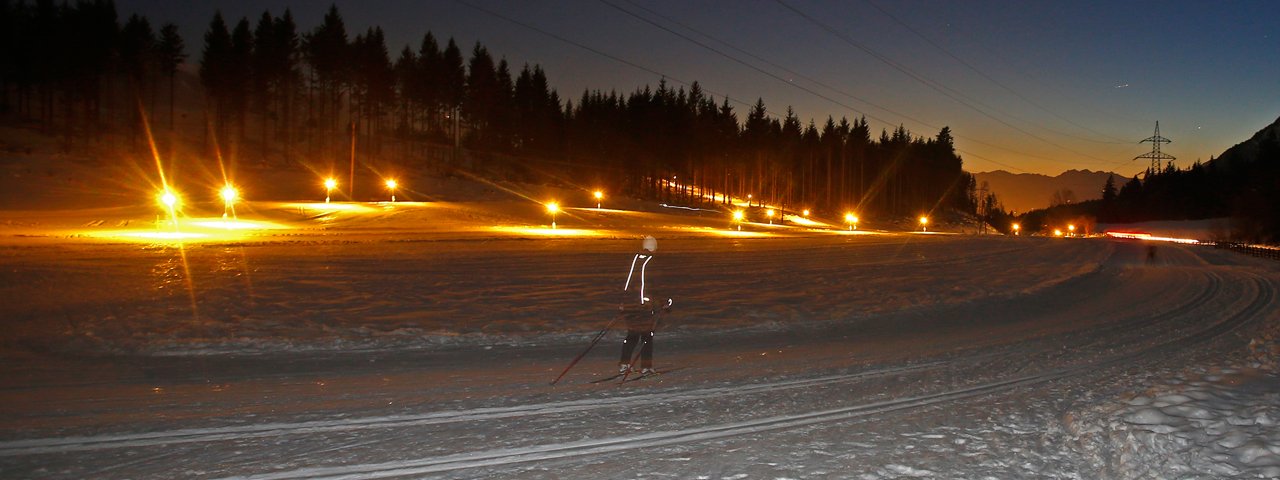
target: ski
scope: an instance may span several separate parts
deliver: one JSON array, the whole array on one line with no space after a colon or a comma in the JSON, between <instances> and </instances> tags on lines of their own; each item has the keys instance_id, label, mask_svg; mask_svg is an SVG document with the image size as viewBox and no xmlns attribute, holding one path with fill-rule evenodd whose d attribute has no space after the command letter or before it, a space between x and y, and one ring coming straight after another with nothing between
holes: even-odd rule
<instances>
[{"instance_id":1,"label":"ski","mask_svg":"<svg viewBox=\"0 0 1280 480\"><path fill-rule=\"evenodd\" d=\"M658 376L667 373L664 371L656 371L642 374L632 377L623 379L619 382L619 385L633 382L641 380L652 377Z\"/></svg>"},{"instance_id":2,"label":"ski","mask_svg":"<svg viewBox=\"0 0 1280 480\"><path fill-rule=\"evenodd\" d=\"M617 379L622 377L625 373L619 373L612 376L591 381L590 383L595 384L602 383Z\"/></svg>"}]
</instances>

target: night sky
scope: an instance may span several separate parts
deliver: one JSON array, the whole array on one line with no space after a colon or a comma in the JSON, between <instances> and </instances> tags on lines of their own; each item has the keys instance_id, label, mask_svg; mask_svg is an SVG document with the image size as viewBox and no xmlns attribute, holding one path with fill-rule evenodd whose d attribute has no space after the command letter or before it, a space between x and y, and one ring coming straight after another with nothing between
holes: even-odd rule
<instances>
[{"instance_id":1,"label":"night sky","mask_svg":"<svg viewBox=\"0 0 1280 480\"><path fill-rule=\"evenodd\" d=\"M519 1L448 1L336 0L351 36L375 25L385 29L392 61L407 43L416 51L423 34L431 30L443 45L452 36L468 57L477 40L517 71L525 63L541 65L562 97L576 101L585 88L626 92L667 79L675 88L696 80L719 101L728 94L741 120L758 96L779 117L791 106L804 123L866 115L875 133L903 124L915 135L934 136L943 125L951 127L967 170L1056 174L1068 169L1108 170L1129 176L1146 168L1145 160L1130 159L1151 149L1138 141L1151 135L1156 120L1173 143L1164 147L1184 167L1222 152L1280 116L1280 5L1273 1L1188 2L908 1L870 0L838 2L751 0L714 2L609 0ZM216 8L232 23L245 16L255 23L265 9L277 14L290 7L302 33L317 26L330 1L220 0L193 5L165 0L116 0L122 22L131 13L145 14L156 28L167 21L178 24L187 43L189 62L198 63L203 33Z\"/></svg>"}]
</instances>

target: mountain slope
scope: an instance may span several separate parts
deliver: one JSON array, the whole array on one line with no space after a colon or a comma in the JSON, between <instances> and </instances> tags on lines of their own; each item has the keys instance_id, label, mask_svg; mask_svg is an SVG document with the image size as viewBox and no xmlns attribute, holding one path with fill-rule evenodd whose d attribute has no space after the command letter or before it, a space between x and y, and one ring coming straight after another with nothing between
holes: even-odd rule
<instances>
[{"instance_id":1,"label":"mountain slope","mask_svg":"<svg viewBox=\"0 0 1280 480\"><path fill-rule=\"evenodd\" d=\"M996 194L1007 210L1023 212L1050 206L1051 198L1056 191L1069 190L1073 193L1076 201L1083 201L1100 198L1107 178L1114 174L1109 172L1082 170L1069 170L1055 177L1039 174L1016 174L1002 170L974 173L978 186L987 181L992 192ZM1125 177L1116 174L1117 188L1124 183Z\"/></svg>"}]
</instances>

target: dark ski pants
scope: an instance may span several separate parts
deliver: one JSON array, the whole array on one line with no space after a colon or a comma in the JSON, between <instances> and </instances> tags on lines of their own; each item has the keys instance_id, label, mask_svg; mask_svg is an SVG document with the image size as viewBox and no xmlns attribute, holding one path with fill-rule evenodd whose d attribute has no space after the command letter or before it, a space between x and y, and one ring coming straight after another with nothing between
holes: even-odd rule
<instances>
[{"instance_id":1,"label":"dark ski pants","mask_svg":"<svg viewBox=\"0 0 1280 480\"><path fill-rule=\"evenodd\" d=\"M640 368L652 368L653 344L654 332L646 330L638 330L628 329L627 336L624 341L620 359L620 364L628 364L632 361L634 349L637 343L641 343L640 359Z\"/></svg>"}]
</instances>

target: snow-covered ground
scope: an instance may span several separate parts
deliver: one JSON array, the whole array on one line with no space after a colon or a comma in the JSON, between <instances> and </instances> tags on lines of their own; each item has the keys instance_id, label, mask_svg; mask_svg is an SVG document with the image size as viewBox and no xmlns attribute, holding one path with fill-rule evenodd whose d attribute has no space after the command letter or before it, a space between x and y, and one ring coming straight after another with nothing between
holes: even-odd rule
<instances>
[{"instance_id":1,"label":"snow-covered ground","mask_svg":"<svg viewBox=\"0 0 1280 480\"><path fill-rule=\"evenodd\" d=\"M812 225L731 224L724 212L687 210L620 200L597 211L584 192L538 191L528 198L558 196L566 207L553 230L541 204L498 193L483 201L330 204L256 201L236 207L242 223L220 223L221 207L192 205L176 230L147 205L0 211L0 426L0 476L11 478L1274 478L1280 475L1280 307L1276 262L1200 246L1162 245L1150 261L1144 244L1114 240L999 237L878 230L874 221L851 233L836 219L815 218ZM657 366L665 374L623 384L602 380L614 370L620 337L615 330L555 387L548 384L612 317L632 254L646 233L660 238L652 288L676 304L657 332Z\"/></svg>"}]
</instances>

